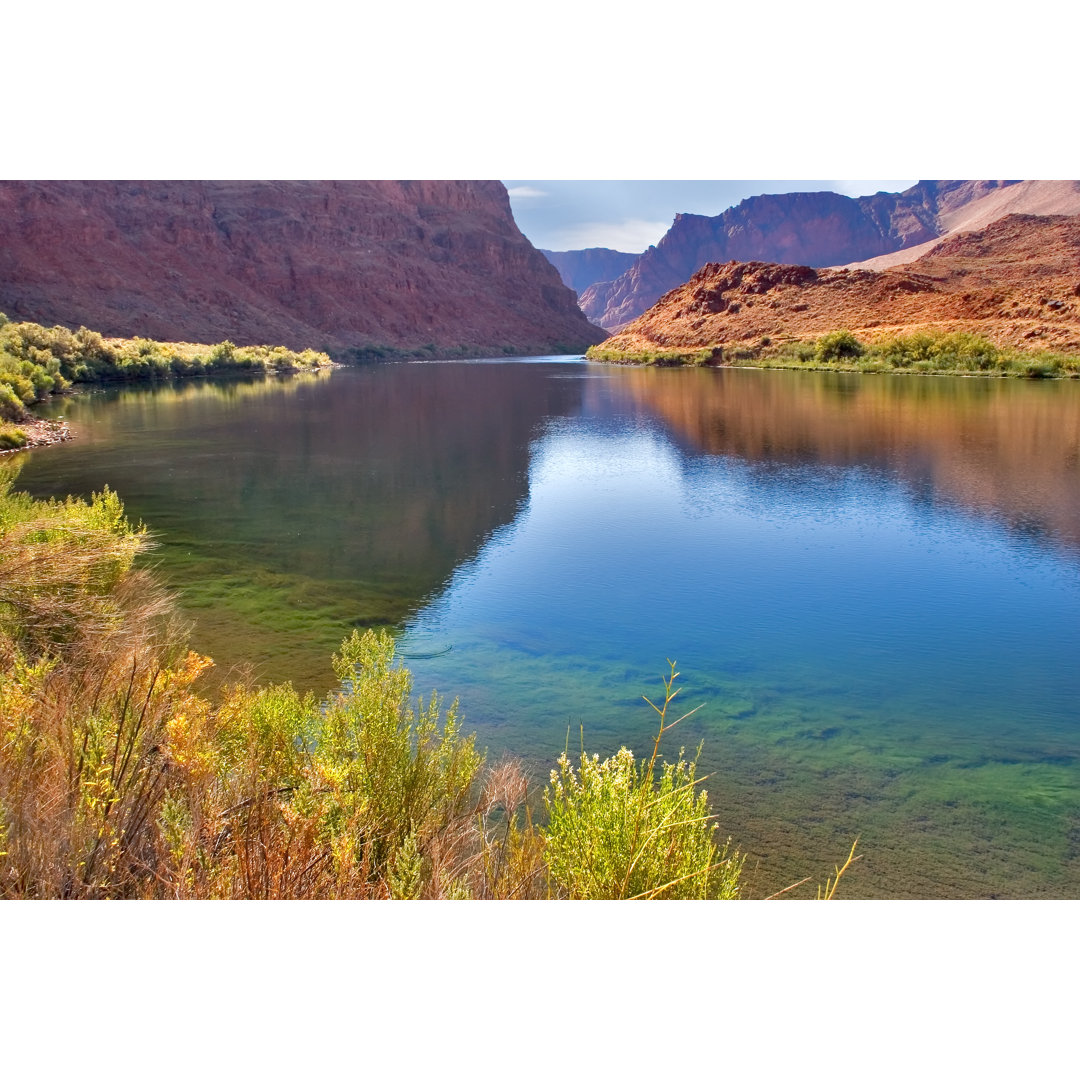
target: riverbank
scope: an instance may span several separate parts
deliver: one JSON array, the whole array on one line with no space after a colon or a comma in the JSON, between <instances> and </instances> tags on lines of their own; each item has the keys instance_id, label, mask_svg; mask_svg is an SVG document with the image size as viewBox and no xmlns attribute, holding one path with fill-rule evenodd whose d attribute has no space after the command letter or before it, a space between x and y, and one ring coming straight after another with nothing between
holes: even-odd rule
<instances>
[{"instance_id":1,"label":"riverbank","mask_svg":"<svg viewBox=\"0 0 1080 1080\"><path fill-rule=\"evenodd\" d=\"M12 454L19 451L43 446L54 445L71 440L74 436L65 420L50 420L38 417L30 417L16 424L0 423L0 455Z\"/></svg>"},{"instance_id":2,"label":"riverbank","mask_svg":"<svg viewBox=\"0 0 1080 1080\"><path fill-rule=\"evenodd\" d=\"M774 368L804 370L1025 378L1034 379L1080 379L1080 356L1051 351L1002 348L977 335L963 332L942 333L918 332L866 342L844 329L811 340L774 343L767 337L755 346L709 346L693 349L624 350L593 346L585 353L589 360L634 366L675 367L681 366Z\"/></svg>"},{"instance_id":3,"label":"riverbank","mask_svg":"<svg viewBox=\"0 0 1080 1080\"><path fill-rule=\"evenodd\" d=\"M279 346L258 345L238 346L229 341L212 345L183 342L162 342L141 338L107 338L82 326L77 332L61 326L46 327L33 322L13 322L0 312L0 452L6 453L66 441L73 436L65 423L34 416L29 407L70 391L74 385L97 386L227 374L286 374L334 367L328 354L309 349L299 352Z\"/></svg>"}]
</instances>

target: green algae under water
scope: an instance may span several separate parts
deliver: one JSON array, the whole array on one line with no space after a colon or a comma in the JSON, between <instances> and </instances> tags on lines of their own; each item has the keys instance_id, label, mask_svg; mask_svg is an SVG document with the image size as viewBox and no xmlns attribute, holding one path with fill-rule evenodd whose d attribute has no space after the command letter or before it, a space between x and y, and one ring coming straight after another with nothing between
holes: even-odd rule
<instances>
[{"instance_id":1,"label":"green algae under water","mask_svg":"<svg viewBox=\"0 0 1080 1080\"><path fill-rule=\"evenodd\" d=\"M58 405L79 435L75 442L28 455L19 484L36 495L84 494L110 484L159 537L154 561L194 622L193 646L215 657L221 673L249 664L257 677L327 689L330 654L353 626L392 625L420 692L455 697L493 759L510 752L527 758L538 789L565 743L601 753L650 747L654 716L640 695L658 696L667 658L677 659L685 707L705 706L673 731L668 753L699 746L721 832L751 854L745 880L761 897L807 875L820 882L859 834L863 858L845 879L845 896L1080 897L1080 385L766 371L631 370L541 357L531 361L391 364L294 379L192 384L84 395Z\"/></svg>"}]
</instances>

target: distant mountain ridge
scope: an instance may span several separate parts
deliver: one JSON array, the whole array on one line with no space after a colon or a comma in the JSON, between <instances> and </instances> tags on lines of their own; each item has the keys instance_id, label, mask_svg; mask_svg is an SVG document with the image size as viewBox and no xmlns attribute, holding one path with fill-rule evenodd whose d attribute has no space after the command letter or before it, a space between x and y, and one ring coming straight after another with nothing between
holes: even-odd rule
<instances>
[{"instance_id":1,"label":"distant mountain ridge","mask_svg":"<svg viewBox=\"0 0 1080 1080\"><path fill-rule=\"evenodd\" d=\"M944 217L995 191L1021 182L1004 180L921 181L905 191L853 198L829 191L752 196L715 217L680 213L664 237L640 256L630 268L613 281L593 284L578 298L582 309L591 321L612 331L642 314L666 292L684 283L706 262L757 261L825 267L864 260L937 239L945 232Z\"/></svg>"},{"instance_id":2,"label":"distant mountain ridge","mask_svg":"<svg viewBox=\"0 0 1080 1080\"><path fill-rule=\"evenodd\" d=\"M848 264L849 268L884 269L909 263L928 253L941 240L959 233L982 229L1010 214L1023 214L1039 216L1080 214L1080 180L1030 180L1006 185L963 204L943 210L938 219L943 231L937 238L870 259Z\"/></svg>"},{"instance_id":3,"label":"distant mountain ridge","mask_svg":"<svg viewBox=\"0 0 1080 1080\"><path fill-rule=\"evenodd\" d=\"M576 250L563 251L539 250L557 269L564 284L579 294L595 283L613 280L630 268L639 257L641 253L626 253L606 248L588 248Z\"/></svg>"},{"instance_id":4,"label":"distant mountain ridge","mask_svg":"<svg viewBox=\"0 0 1080 1080\"><path fill-rule=\"evenodd\" d=\"M481 354L580 351L604 335L588 322L551 264L524 238L513 219L507 191L500 181L0 181L0 309L12 318L96 329L107 335L201 342L267 343L351 352L466 350Z\"/></svg>"}]
</instances>

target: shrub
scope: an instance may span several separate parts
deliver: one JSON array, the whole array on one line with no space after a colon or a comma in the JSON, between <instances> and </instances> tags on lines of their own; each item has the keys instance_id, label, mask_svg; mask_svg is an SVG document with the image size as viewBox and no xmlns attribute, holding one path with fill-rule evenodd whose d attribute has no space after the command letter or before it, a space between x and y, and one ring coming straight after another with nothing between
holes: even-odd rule
<instances>
[{"instance_id":1,"label":"shrub","mask_svg":"<svg viewBox=\"0 0 1080 1080\"><path fill-rule=\"evenodd\" d=\"M26 445L28 438L24 430L20 428L6 424L0 423L0 450L20 449Z\"/></svg>"},{"instance_id":2,"label":"shrub","mask_svg":"<svg viewBox=\"0 0 1080 1080\"><path fill-rule=\"evenodd\" d=\"M1055 373L1055 369L1053 365L1043 360L1033 360L1027 360L1022 363L1021 370L1024 377L1032 379L1039 379L1052 377Z\"/></svg>"},{"instance_id":3,"label":"shrub","mask_svg":"<svg viewBox=\"0 0 1080 1080\"><path fill-rule=\"evenodd\" d=\"M216 345L210 350L209 361L212 366L223 366L233 361L236 351L235 345L230 341L227 340Z\"/></svg>"},{"instance_id":4,"label":"shrub","mask_svg":"<svg viewBox=\"0 0 1080 1080\"><path fill-rule=\"evenodd\" d=\"M932 351L935 359L943 366L972 370L987 370L992 367L999 357L1001 351L989 341L974 334L963 332L952 332L939 337L933 342Z\"/></svg>"},{"instance_id":5,"label":"shrub","mask_svg":"<svg viewBox=\"0 0 1080 1080\"><path fill-rule=\"evenodd\" d=\"M816 350L814 344L809 342L796 342L790 348L792 354L797 361L801 363L809 363L815 360L816 354Z\"/></svg>"},{"instance_id":6,"label":"shrub","mask_svg":"<svg viewBox=\"0 0 1080 1080\"><path fill-rule=\"evenodd\" d=\"M934 339L927 333L914 333L909 335L895 336L884 339L875 346L875 351L895 367L909 367L918 363L929 362L932 355Z\"/></svg>"},{"instance_id":7,"label":"shrub","mask_svg":"<svg viewBox=\"0 0 1080 1080\"><path fill-rule=\"evenodd\" d=\"M393 665L394 643L388 633L368 631L361 635L357 630L345 641L333 667L346 689L330 700L318 733L319 773L340 792L339 806L362 808L364 842L370 844L370 861L377 871L385 870L393 856L407 843L424 851L447 824L458 820L467 811L470 791L484 759L475 749L475 736L462 736L456 701L442 717L438 699L434 696L414 710L410 704L412 685L409 670Z\"/></svg>"},{"instance_id":8,"label":"shrub","mask_svg":"<svg viewBox=\"0 0 1080 1080\"><path fill-rule=\"evenodd\" d=\"M818 339L815 346L815 358L820 362L832 362L844 359L856 358L862 355L864 351L864 347L850 331L840 330L825 335Z\"/></svg>"},{"instance_id":9,"label":"shrub","mask_svg":"<svg viewBox=\"0 0 1080 1080\"><path fill-rule=\"evenodd\" d=\"M32 404L37 398L37 393L33 381L20 371L9 371L0 372L0 385L5 385L22 404Z\"/></svg>"},{"instance_id":10,"label":"shrub","mask_svg":"<svg viewBox=\"0 0 1080 1080\"><path fill-rule=\"evenodd\" d=\"M989 370L996 365L1002 352L989 341L976 335L964 332L953 332L945 334L933 334L925 332L917 332L910 334L893 336L882 340L872 350L873 354L879 356L892 366L902 368L913 367L921 371L940 370L981 371Z\"/></svg>"},{"instance_id":11,"label":"shrub","mask_svg":"<svg viewBox=\"0 0 1080 1080\"><path fill-rule=\"evenodd\" d=\"M147 338L135 338L117 345L106 342L99 333L82 328L74 333L61 326L46 328L35 323L0 324L0 388L6 383L14 397L28 403L65 388L72 382L138 381L162 377L200 375L207 371L244 370L285 371L329 366L329 356L308 349L300 353L282 347L250 346L240 348L227 341L211 347L157 342Z\"/></svg>"},{"instance_id":12,"label":"shrub","mask_svg":"<svg viewBox=\"0 0 1080 1080\"><path fill-rule=\"evenodd\" d=\"M679 691L672 688L678 673L672 663L669 677L664 680L665 700L662 707L649 702L661 718L651 760L638 766L627 747L601 762L595 753L591 758L582 750L578 772L563 753L543 798L550 819L546 832L546 853L552 879L568 897L579 899L676 898L737 898L743 856L716 847L705 792L697 790L696 761L687 762L681 750L677 761L661 763L657 780L659 748L662 736L683 718L667 723L668 708Z\"/></svg>"},{"instance_id":13,"label":"shrub","mask_svg":"<svg viewBox=\"0 0 1080 1080\"><path fill-rule=\"evenodd\" d=\"M475 848L473 785L482 761L472 738L463 736L453 707L443 716L435 699L413 708L409 673L393 665L393 642L386 633L353 634L335 661L344 688L323 705L287 686L233 687L216 707L191 689L210 661L186 652L161 593L132 562L147 537L127 522L118 498L108 491L92 499L40 502L10 489L18 466L6 466L0 484L0 825L6 839L0 851L0 895L28 897L252 897L442 895L463 872L470 842Z\"/></svg>"},{"instance_id":14,"label":"shrub","mask_svg":"<svg viewBox=\"0 0 1080 1080\"><path fill-rule=\"evenodd\" d=\"M454 708L442 716L436 699L414 709L409 671L393 665L394 644L388 634L370 631L347 638L334 664L343 688L322 705L287 685L258 689L234 688L216 712L204 703L170 724L168 747L185 780L163 810L169 856L166 875L191 896L295 897L443 895L448 879L461 877L465 845L474 838L473 784L482 762L471 737L462 737Z\"/></svg>"},{"instance_id":15,"label":"shrub","mask_svg":"<svg viewBox=\"0 0 1080 1080\"><path fill-rule=\"evenodd\" d=\"M0 420L9 421L17 421L23 419L26 414L24 405L11 386L0 380Z\"/></svg>"}]
</instances>

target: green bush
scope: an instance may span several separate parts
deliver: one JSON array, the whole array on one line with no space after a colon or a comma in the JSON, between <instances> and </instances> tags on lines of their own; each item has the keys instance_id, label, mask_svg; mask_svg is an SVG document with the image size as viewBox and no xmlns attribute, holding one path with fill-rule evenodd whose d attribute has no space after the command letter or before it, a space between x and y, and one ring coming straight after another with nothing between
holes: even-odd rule
<instances>
[{"instance_id":1,"label":"green bush","mask_svg":"<svg viewBox=\"0 0 1080 1080\"><path fill-rule=\"evenodd\" d=\"M697 788L696 761L686 761L681 750L677 761L658 764L660 740L679 720L667 723L668 708L679 691L672 688L677 674L672 663L670 677L664 680L665 700L662 707L649 702L661 719L651 759L638 765L627 747L601 762L595 753L591 758L582 750L578 772L563 753L543 798L550 819L546 831L546 856L552 879L566 895L573 899L694 898L737 898L744 856L728 853L729 843L719 850L714 840L715 825L708 811L706 792Z\"/></svg>"},{"instance_id":2,"label":"green bush","mask_svg":"<svg viewBox=\"0 0 1080 1080\"><path fill-rule=\"evenodd\" d=\"M832 362L845 359L856 358L864 354L864 346L850 331L840 330L825 335L818 339L815 348L815 358L820 362Z\"/></svg>"},{"instance_id":3,"label":"green bush","mask_svg":"<svg viewBox=\"0 0 1080 1080\"><path fill-rule=\"evenodd\" d=\"M25 432L20 428L6 424L0 423L0 450L20 449L26 445L28 438Z\"/></svg>"},{"instance_id":4,"label":"green bush","mask_svg":"<svg viewBox=\"0 0 1080 1080\"><path fill-rule=\"evenodd\" d=\"M15 421L23 419L26 413L23 403L11 387L0 380L0 420Z\"/></svg>"},{"instance_id":5,"label":"green bush","mask_svg":"<svg viewBox=\"0 0 1080 1080\"><path fill-rule=\"evenodd\" d=\"M298 352L281 347L259 346L238 347L227 341L211 347L157 342L147 338L135 338L117 345L106 342L100 333L82 328L74 332L59 326L48 328L32 323L0 323L0 387L6 383L13 395L27 405L78 382L138 381L236 370L287 371L318 368L331 364L328 355L311 350Z\"/></svg>"},{"instance_id":6,"label":"green bush","mask_svg":"<svg viewBox=\"0 0 1080 1080\"><path fill-rule=\"evenodd\" d=\"M704 366L721 363L724 357L724 350L720 347L710 347L688 350L666 349L652 349L633 352L623 352L592 345L585 354L588 359L604 362L637 365L645 365L661 367L696 366Z\"/></svg>"},{"instance_id":7,"label":"green bush","mask_svg":"<svg viewBox=\"0 0 1080 1080\"><path fill-rule=\"evenodd\" d=\"M324 711L317 738L316 761L319 775L334 789L334 798L328 801L328 813L360 823L357 841L368 844L367 856L375 873L384 875L401 849L428 848L447 823L459 820L469 807L469 795L484 759L475 747L475 735L463 736L455 702L443 715L435 695L414 709L410 703L412 682L409 670L394 665L394 641L386 632L353 632L334 661L334 671L346 689L332 698Z\"/></svg>"},{"instance_id":8,"label":"green bush","mask_svg":"<svg viewBox=\"0 0 1080 1080\"><path fill-rule=\"evenodd\" d=\"M875 344L871 351L895 368L915 368L919 370L986 371L993 369L998 364L1002 354L1000 349L987 340L971 333L955 332L944 334L933 334L925 332L915 332L910 334L891 336Z\"/></svg>"},{"instance_id":9,"label":"green bush","mask_svg":"<svg viewBox=\"0 0 1080 1080\"><path fill-rule=\"evenodd\" d=\"M209 364L213 367L221 368L227 366L235 362L236 354L236 346L230 341L227 340L211 348L209 355Z\"/></svg>"},{"instance_id":10,"label":"green bush","mask_svg":"<svg viewBox=\"0 0 1080 1080\"><path fill-rule=\"evenodd\" d=\"M30 404L37 400L37 392L32 380L20 371L0 371L0 384L6 385L14 395L24 404Z\"/></svg>"}]
</instances>

